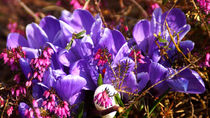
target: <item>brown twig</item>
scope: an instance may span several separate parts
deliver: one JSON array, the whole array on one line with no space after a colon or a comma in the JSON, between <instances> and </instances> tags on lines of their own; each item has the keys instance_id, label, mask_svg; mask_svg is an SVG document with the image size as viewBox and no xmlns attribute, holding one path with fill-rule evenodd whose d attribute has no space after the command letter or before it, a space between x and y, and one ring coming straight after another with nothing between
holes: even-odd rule
<instances>
[{"instance_id":1,"label":"brown twig","mask_svg":"<svg viewBox=\"0 0 210 118\"><path fill-rule=\"evenodd\" d=\"M25 2L24 4L21 0L18 0L18 1L22 8L23 7L24 8L26 12L32 16L35 20L36 23L39 23L40 22L40 18L36 15L35 16L35 12L34 12L27 6L26 6Z\"/></svg>"},{"instance_id":2,"label":"brown twig","mask_svg":"<svg viewBox=\"0 0 210 118\"><path fill-rule=\"evenodd\" d=\"M8 104L9 100L9 96L7 96L7 99L2 112L1 114L1 118L4 118L4 113Z\"/></svg>"},{"instance_id":3,"label":"brown twig","mask_svg":"<svg viewBox=\"0 0 210 118\"><path fill-rule=\"evenodd\" d=\"M85 6L84 4L83 9L87 9L88 6L90 2L90 0L88 0L85 2Z\"/></svg>"},{"instance_id":4,"label":"brown twig","mask_svg":"<svg viewBox=\"0 0 210 118\"><path fill-rule=\"evenodd\" d=\"M133 4L137 6L144 18L148 18L148 14L147 13L140 4L137 4L139 3L134 0L130 0Z\"/></svg>"},{"instance_id":5,"label":"brown twig","mask_svg":"<svg viewBox=\"0 0 210 118\"><path fill-rule=\"evenodd\" d=\"M98 11L103 23L105 27L108 27L107 23L106 23L100 8L99 6L99 2L98 4L97 0L94 0L95 5L97 10Z\"/></svg>"}]
</instances>

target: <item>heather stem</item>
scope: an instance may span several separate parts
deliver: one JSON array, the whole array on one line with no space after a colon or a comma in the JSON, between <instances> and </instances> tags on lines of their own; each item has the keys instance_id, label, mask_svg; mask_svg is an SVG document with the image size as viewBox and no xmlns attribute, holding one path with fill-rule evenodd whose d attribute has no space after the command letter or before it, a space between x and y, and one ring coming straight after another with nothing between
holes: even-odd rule
<instances>
[{"instance_id":1,"label":"heather stem","mask_svg":"<svg viewBox=\"0 0 210 118\"><path fill-rule=\"evenodd\" d=\"M88 0L85 2L85 6L84 4L83 9L87 9L88 6L90 2L90 0Z\"/></svg>"},{"instance_id":2,"label":"heather stem","mask_svg":"<svg viewBox=\"0 0 210 118\"><path fill-rule=\"evenodd\" d=\"M95 3L97 10L98 11L103 23L105 27L108 27L108 25L107 25L105 20L102 14L101 10L97 1L98 0L94 0L95 2Z\"/></svg>"},{"instance_id":3,"label":"heather stem","mask_svg":"<svg viewBox=\"0 0 210 118\"><path fill-rule=\"evenodd\" d=\"M23 7L26 11L26 12L32 16L35 20L35 22L39 23L40 22L40 18L37 16L35 14L28 6L25 6L27 5L20 0L18 0L18 1L22 8Z\"/></svg>"},{"instance_id":4,"label":"heather stem","mask_svg":"<svg viewBox=\"0 0 210 118\"><path fill-rule=\"evenodd\" d=\"M144 18L148 18L148 14L147 13L140 4L139 4L134 0L130 0L132 3L136 5L144 17Z\"/></svg>"},{"instance_id":5,"label":"heather stem","mask_svg":"<svg viewBox=\"0 0 210 118\"><path fill-rule=\"evenodd\" d=\"M8 104L9 100L9 96L7 96L7 99L3 110L1 114L1 118L4 118L4 113Z\"/></svg>"}]
</instances>

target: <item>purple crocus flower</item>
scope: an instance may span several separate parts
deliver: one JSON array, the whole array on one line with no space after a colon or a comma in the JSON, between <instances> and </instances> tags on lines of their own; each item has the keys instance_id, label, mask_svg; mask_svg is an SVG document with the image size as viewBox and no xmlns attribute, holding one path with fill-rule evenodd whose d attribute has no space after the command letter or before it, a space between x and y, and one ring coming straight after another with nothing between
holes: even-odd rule
<instances>
[{"instance_id":1,"label":"purple crocus flower","mask_svg":"<svg viewBox=\"0 0 210 118\"><path fill-rule=\"evenodd\" d=\"M186 19L184 13L180 10L176 8L162 14L160 7L153 12L151 21L145 20L140 20L135 26L133 31L133 35L134 39L137 44L137 48L141 50L146 57L147 59L151 59L144 65L147 65L147 68L143 68L143 69L138 68L139 73L140 72L148 72L150 77L150 85L154 84L164 78L166 78L171 74L179 70L175 70L171 68L171 64L167 61L165 61L166 59L161 58L160 50L156 43L158 43L160 46L169 45L170 50L167 51L169 57L172 61L176 59L178 57L177 52L175 47L172 42L169 44L170 40L171 40L168 32L166 28L165 22L166 20L171 30L172 36L174 33L175 37L174 37L176 44L178 38L175 34L179 33L179 37L180 47L182 50L184 54L186 54L190 52L193 48L195 44L191 41L185 40L187 41L181 41L185 35L190 29L190 25L186 24ZM175 77L174 78L170 78L165 82L155 87L154 88L161 93L163 92L160 92L170 87L172 90L181 92L192 93L203 93L205 90L204 82L203 82L201 77L195 71L188 69L186 69L179 74ZM160 37L168 41L165 44L157 42L157 39L154 35L155 34L159 34L160 31ZM154 75L150 76L150 73ZM157 76L155 77L152 76Z\"/></svg>"},{"instance_id":2,"label":"purple crocus flower","mask_svg":"<svg viewBox=\"0 0 210 118\"><path fill-rule=\"evenodd\" d=\"M68 24L73 27L75 27L75 31L77 32L86 31L86 35L81 39L75 39L73 42L71 49L69 51L65 50L61 51L58 58L63 65L70 68L70 73L73 74L79 75L87 79L87 87L85 88L93 90L96 88L98 76L108 64L108 61L111 61L112 58L114 58L118 51L125 42L126 42L124 37L123 36L119 31L106 28L103 27L101 19L97 16L94 20L93 16L87 11L85 10L78 10L80 9L76 10L71 14L66 11L64 11L62 16L60 19L65 21Z\"/></svg>"}]
</instances>

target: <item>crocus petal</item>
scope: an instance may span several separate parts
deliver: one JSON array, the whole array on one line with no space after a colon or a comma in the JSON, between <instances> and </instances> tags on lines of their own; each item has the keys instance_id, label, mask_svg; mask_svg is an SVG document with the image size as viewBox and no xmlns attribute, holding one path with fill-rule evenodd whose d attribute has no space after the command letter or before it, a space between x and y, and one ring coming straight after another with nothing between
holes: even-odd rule
<instances>
[{"instance_id":1,"label":"crocus petal","mask_svg":"<svg viewBox=\"0 0 210 118\"><path fill-rule=\"evenodd\" d=\"M180 43L180 47L185 55L186 54L187 54L193 50L194 46L194 42L193 42L189 40L184 40L186 41L181 41Z\"/></svg>"},{"instance_id":2,"label":"crocus petal","mask_svg":"<svg viewBox=\"0 0 210 118\"><path fill-rule=\"evenodd\" d=\"M148 40L147 40L150 35L149 36L150 32L150 25L149 21L145 20L142 20L140 21L134 26L133 33L134 40L136 41L137 45L139 45L139 48L144 51L145 54L146 52L146 51L148 44Z\"/></svg>"},{"instance_id":3,"label":"crocus petal","mask_svg":"<svg viewBox=\"0 0 210 118\"><path fill-rule=\"evenodd\" d=\"M138 90L141 91L144 89L149 81L149 74L146 72L140 72L142 73L138 73L137 76L137 81L139 81L138 84Z\"/></svg>"},{"instance_id":4,"label":"crocus petal","mask_svg":"<svg viewBox=\"0 0 210 118\"><path fill-rule=\"evenodd\" d=\"M86 33L89 34L90 34L91 27L94 22L95 21L93 17L88 11L80 9L78 9L74 11L72 15L69 14L71 13L68 13L65 11L66 12L61 14L66 16L62 16L61 19L61 20L64 19L66 23L70 25L70 26L74 28L75 32L78 33L82 31L82 30L86 30ZM70 17L68 18L63 18L65 17Z\"/></svg>"},{"instance_id":5,"label":"crocus petal","mask_svg":"<svg viewBox=\"0 0 210 118\"><path fill-rule=\"evenodd\" d=\"M38 99L43 97L44 90L45 91L49 89L47 86L40 82L41 83L37 83L33 84L32 88L33 86L32 91L32 95L34 99Z\"/></svg>"},{"instance_id":6,"label":"crocus petal","mask_svg":"<svg viewBox=\"0 0 210 118\"><path fill-rule=\"evenodd\" d=\"M150 31L151 29L150 34L152 36L155 34L153 33L157 33L161 32L161 26L162 28L161 21L162 19L161 18L162 12L161 8L156 8L153 12L151 21L151 25L149 26L151 26Z\"/></svg>"},{"instance_id":7,"label":"crocus petal","mask_svg":"<svg viewBox=\"0 0 210 118\"><path fill-rule=\"evenodd\" d=\"M19 106L18 104L18 109L19 115L23 118L25 117L25 111L29 109L29 107L26 103L22 102L20 102Z\"/></svg>"},{"instance_id":8,"label":"crocus petal","mask_svg":"<svg viewBox=\"0 0 210 118\"><path fill-rule=\"evenodd\" d=\"M74 33L74 29L70 26L64 22L60 20L59 22L60 22L61 31L58 32L55 36L53 42L53 44L59 46L63 48L65 48L68 43L69 43L72 38L72 34Z\"/></svg>"},{"instance_id":9,"label":"crocus petal","mask_svg":"<svg viewBox=\"0 0 210 118\"><path fill-rule=\"evenodd\" d=\"M59 52L58 59L60 63L63 64L63 65L68 67L70 66L70 62L72 61L68 60L73 58L73 59L75 58L74 54L71 53L71 54L69 54L70 52L68 53L68 51L65 49ZM71 54L72 54L72 55Z\"/></svg>"},{"instance_id":10,"label":"crocus petal","mask_svg":"<svg viewBox=\"0 0 210 118\"><path fill-rule=\"evenodd\" d=\"M97 45L99 41L100 35L100 34L102 31L102 22L101 18L100 18L96 19L96 20L93 24L91 28L91 33L90 34L94 44Z\"/></svg>"},{"instance_id":11,"label":"crocus petal","mask_svg":"<svg viewBox=\"0 0 210 118\"><path fill-rule=\"evenodd\" d=\"M171 79L166 81L170 84L167 84L173 89L171 90L178 91L187 92L187 88L188 88L189 81L183 78L178 78L180 79Z\"/></svg>"},{"instance_id":12,"label":"crocus petal","mask_svg":"<svg viewBox=\"0 0 210 118\"><path fill-rule=\"evenodd\" d=\"M89 72L91 71L88 69L88 64L87 66L88 62L87 61L82 59L83 60L79 60L73 64L72 65L70 69L70 74L74 75L78 75L86 79L87 83L85 87L82 89L91 90L95 90L96 86L91 77Z\"/></svg>"},{"instance_id":13,"label":"crocus petal","mask_svg":"<svg viewBox=\"0 0 210 118\"><path fill-rule=\"evenodd\" d=\"M173 31L177 32L179 28L183 27L186 23L186 19L185 15L181 10L177 8L173 8L173 9L169 11L164 13L162 16L162 23L160 24L165 24L164 21L165 23L165 18L168 24L170 29L173 29ZM166 27L166 25L163 30L163 31L167 29L165 29Z\"/></svg>"},{"instance_id":14,"label":"crocus petal","mask_svg":"<svg viewBox=\"0 0 210 118\"><path fill-rule=\"evenodd\" d=\"M42 28L38 25L34 23L27 25L26 28L26 34L28 41L29 46L32 48L38 48L36 49L42 48L42 46L46 41L47 43L48 39L47 35Z\"/></svg>"},{"instance_id":15,"label":"crocus petal","mask_svg":"<svg viewBox=\"0 0 210 118\"><path fill-rule=\"evenodd\" d=\"M126 78L125 77L123 84L123 88L124 86L126 91L127 90L131 92L135 92L138 88L138 85L136 77L134 73L135 72L130 72Z\"/></svg>"},{"instance_id":16,"label":"crocus petal","mask_svg":"<svg viewBox=\"0 0 210 118\"><path fill-rule=\"evenodd\" d=\"M69 102L70 105L76 104L81 102L84 97L85 96L81 93L83 92L79 92L77 93L70 98L68 102Z\"/></svg>"},{"instance_id":17,"label":"crocus petal","mask_svg":"<svg viewBox=\"0 0 210 118\"><path fill-rule=\"evenodd\" d=\"M116 63L113 63L112 66L114 68L118 66L116 65L120 65L124 67L125 68L127 64L129 67L127 71L128 72L129 72L133 71L135 67L135 63L131 58L127 57L124 57Z\"/></svg>"},{"instance_id":18,"label":"crocus petal","mask_svg":"<svg viewBox=\"0 0 210 118\"><path fill-rule=\"evenodd\" d=\"M158 82L164 79L165 79L166 76L168 71L167 70L165 67L158 63L154 62L153 61L150 65L149 69L149 73L150 81L151 85L153 85ZM158 96L164 93L168 88L168 87L165 81L159 84L154 87L155 92L153 93L157 96Z\"/></svg>"},{"instance_id":19,"label":"crocus petal","mask_svg":"<svg viewBox=\"0 0 210 118\"><path fill-rule=\"evenodd\" d=\"M122 34L118 31L116 30L111 30L107 28L105 28L102 37L99 42L100 47L104 47L108 49L110 53L116 54L117 52L122 46L126 41Z\"/></svg>"},{"instance_id":20,"label":"crocus petal","mask_svg":"<svg viewBox=\"0 0 210 118\"><path fill-rule=\"evenodd\" d=\"M61 79L56 81L55 87L56 91L60 97L64 100L69 101L73 95L74 95L80 91L86 84L87 83L85 79L84 78L77 75L68 75L66 76Z\"/></svg>"},{"instance_id":21,"label":"crocus petal","mask_svg":"<svg viewBox=\"0 0 210 118\"><path fill-rule=\"evenodd\" d=\"M181 41L180 43L180 47L183 52L185 55L192 51L194 47L194 42L193 42L189 40L184 40L186 41ZM168 51L168 55L171 60L172 58L172 61L178 57L180 55L177 55L178 52L175 46L174 45L170 48L172 49ZM163 63L165 63L164 60Z\"/></svg>"},{"instance_id":22,"label":"crocus petal","mask_svg":"<svg viewBox=\"0 0 210 118\"><path fill-rule=\"evenodd\" d=\"M199 94L203 93L205 91L205 87L204 83L202 79L197 72L194 71L189 69L185 69L185 70L179 73L178 76L169 80L167 80L167 81L169 85L172 89L173 90L175 91L188 93ZM185 82L187 82L188 80L188 87Z\"/></svg>"},{"instance_id":23,"label":"crocus petal","mask_svg":"<svg viewBox=\"0 0 210 118\"><path fill-rule=\"evenodd\" d=\"M38 58L36 57L40 56L41 50L37 49L30 48L26 47L22 47L22 50L26 53L26 57L30 59L34 58Z\"/></svg>"},{"instance_id":24,"label":"crocus petal","mask_svg":"<svg viewBox=\"0 0 210 118\"><path fill-rule=\"evenodd\" d=\"M17 33L10 33L7 38L7 48L15 48L19 46L24 47L28 47L28 43L26 39L21 35Z\"/></svg>"},{"instance_id":25,"label":"crocus petal","mask_svg":"<svg viewBox=\"0 0 210 118\"><path fill-rule=\"evenodd\" d=\"M51 16L47 16L41 20L39 26L44 30L48 37L50 43L51 42L52 43L54 39L54 38L57 33L61 28L60 27L60 23L59 22L55 17Z\"/></svg>"},{"instance_id":26,"label":"crocus petal","mask_svg":"<svg viewBox=\"0 0 210 118\"><path fill-rule=\"evenodd\" d=\"M167 72L167 69L165 67L158 63L152 62L150 65L149 70L150 80L152 84L153 82L153 84L158 82L158 81L162 80L164 76Z\"/></svg>"},{"instance_id":27,"label":"crocus petal","mask_svg":"<svg viewBox=\"0 0 210 118\"><path fill-rule=\"evenodd\" d=\"M54 75L53 77L53 71L51 67L49 67L47 71L44 73L43 78L43 84L44 84L50 88L51 86L52 88L56 80Z\"/></svg>"},{"instance_id":28,"label":"crocus petal","mask_svg":"<svg viewBox=\"0 0 210 118\"><path fill-rule=\"evenodd\" d=\"M123 58L129 55L130 51L131 51L128 46L128 45L127 41L120 49L116 55L113 61L114 64L116 64Z\"/></svg>"},{"instance_id":29,"label":"crocus petal","mask_svg":"<svg viewBox=\"0 0 210 118\"><path fill-rule=\"evenodd\" d=\"M184 37L190 31L191 27L189 24L184 25L182 28L179 29L177 32L177 33L179 33L179 39L181 41ZM180 32L180 33L179 32Z\"/></svg>"},{"instance_id":30,"label":"crocus petal","mask_svg":"<svg viewBox=\"0 0 210 118\"><path fill-rule=\"evenodd\" d=\"M20 66L26 78L29 79L28 76L28 75L31 71L31 68L29 63L29 59L25 58L20 58L19 60Z\"/></svg>"}]
</instances>

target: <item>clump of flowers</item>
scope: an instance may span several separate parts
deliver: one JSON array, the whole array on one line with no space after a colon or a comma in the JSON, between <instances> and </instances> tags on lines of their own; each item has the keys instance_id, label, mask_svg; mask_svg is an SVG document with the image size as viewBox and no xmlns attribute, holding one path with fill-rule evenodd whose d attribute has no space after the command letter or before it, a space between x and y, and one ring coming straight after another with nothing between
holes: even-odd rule
<instances>
[{"instance_id":1,"label":"clump of flowers","mask_svg":"<svg viewBox=\"0 0 210 118\"><path fill-rule=\"evenodd\" d=\"M58 117L75 117L74 114L78 112L85 115L89 112L88 106L80 104L88 98L88 93L92 95L91 101L95 106L94 110L102 117L114 117L121 107L133 106L136 102L140 103L139 99L141 95L145 95L145 89L153 96L159 97L169 90L174 91L188 93L199 94L205 92L205 85L198 73L192 68L174 65L183 58L187 63L192 64L186 55L190 53L194 47L194 42L187 40L181 41L190 29L190 25L186 23L186 19L184 13L180 10L175 8L162 14L162 9L158 8L153 11L151 20L141 20L134 26L133 33L133 38L128 42L121 32L115 29L110 29L104 26L102 20L99 16L93 17L87 10L78 9L71 13L67 11L63 11L61 17L58 19L52 16L47 16L40 20L40 24L32 23L26 26L26 38L18 33L10 33L7 40L7 48L2 52L0 56L11 69L16 71L12 82L18 85L8 88L3 85L5 92L11 92L11 96L7 98L7 103L11 104L8 106L4 106L5 102L0 93L0 108L7 107L7 115L11 116L13 112L13 107L16 108L18 103L18 113L23 117L50 117L50 115ZM81 7L76 0L70 1L76 8ZM209 66L209 54L207 54L205 66ZM27 101L21 101L20 98L22 98ZM156 3L153 8L158 7Z\"/></svg>"},{"instance_id":2,"label":"clump of flowers","mask_svg":"<svg viewBox=\"0 0 210 118\"><path fill-rule=\"evenodd\" d=\"M46 71L49 66L51 62L51 61L50 59L52 54L54 53L52 49L51 48L47 48L43 50L42 55L37 58L33 59L31 59L30 63L32 69L33 67L33 72L34 70L32 77L34 78L38 78L39 81L42 81L43 76L45 71ZM30 76L30 72L28 76L29 78Z\"/></svg>"}]
</instances>

